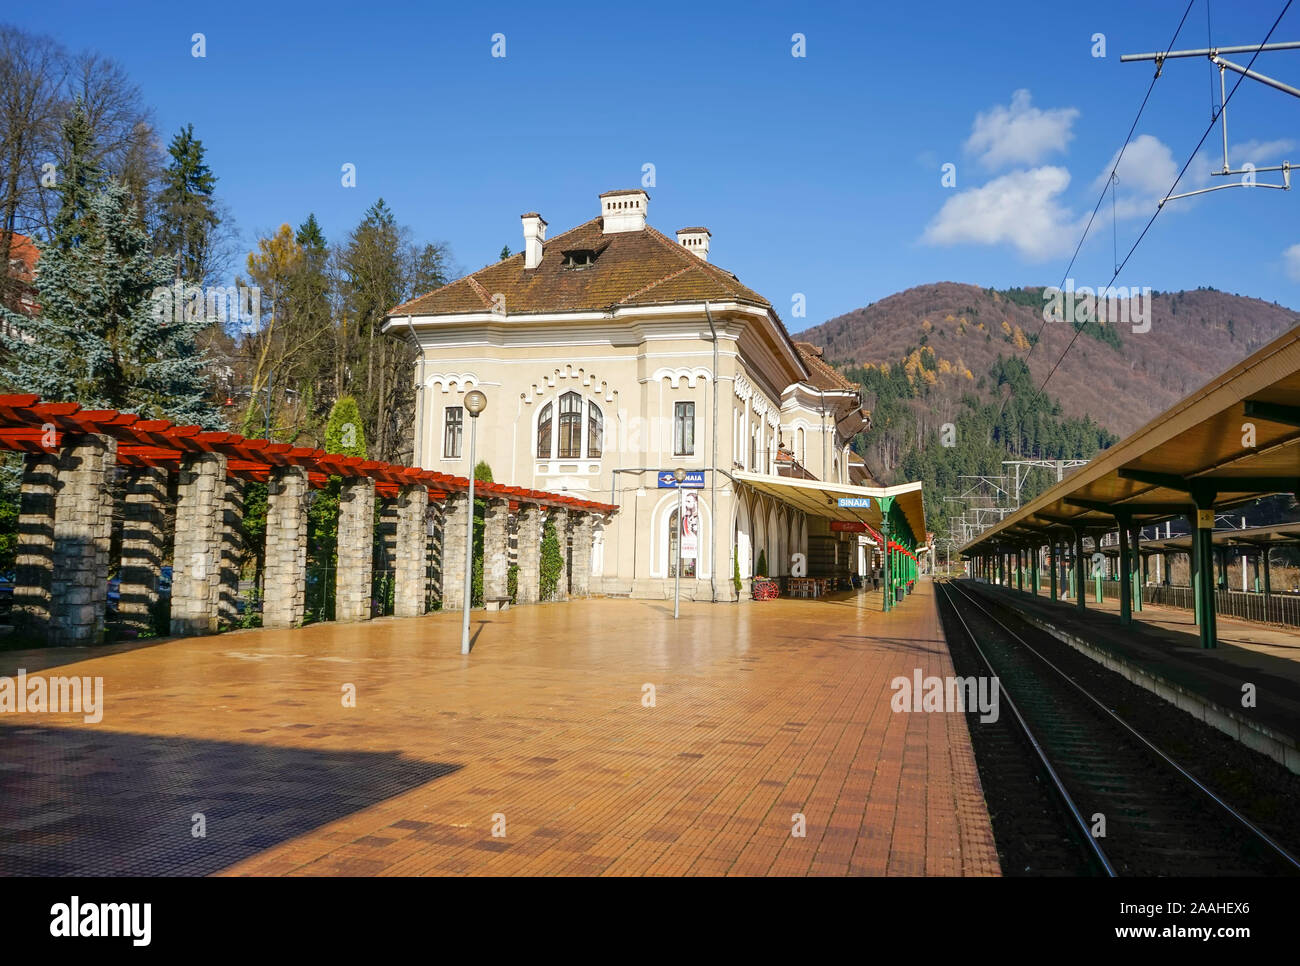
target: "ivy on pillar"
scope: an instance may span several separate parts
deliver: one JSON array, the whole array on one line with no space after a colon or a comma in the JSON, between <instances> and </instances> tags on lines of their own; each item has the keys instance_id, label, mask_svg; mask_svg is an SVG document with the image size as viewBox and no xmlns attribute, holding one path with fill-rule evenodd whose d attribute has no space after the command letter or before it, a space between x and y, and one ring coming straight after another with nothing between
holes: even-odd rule
<instances>
[{"instance_id":1,"label":"ivy on pillar","mask_svg":"<svg viewBox=\"0 0 1300 966\"><path fill-rule=\"evenodd\" d=\"M68 436L58 460L53 532L52 575L50 585L49 642L56 645L98 643L103 641L107 588L107 577L112 526L113 502L109 484L116 465L117 442L108 436Z\"/></svg>"},{"instance_id":2,"label":"ivy on pillar","mask_svg":"<svg viewBox=\"0 0 1300 966\"><path fill-rule=\"evenodd\" d=\"M301 624L305 614L306 559L307 551L307 501L308 481L306 469L299 466L283 466L272 469L268 482L268 496L264 580L263 626L270 628L292 627Z\"/></svg>"},{"instance_id":3,"label":"ivy on pillar","mask_svg":"<svg viewBox=\"0 0 1300 966\"><path fill-rule=\"evenodd\" d=\"M375 481L368 477L344 477L340 483L337 540L335 619L344 622L368 620L372 615L372 602L375 528Z\"/></svg>"},{"instance_id":4,"label":"ivy on pillar","mask_svg":"<svg viewBox=\"0 0 1300 966\"><path fill-rule=\"evenodd\" d=\"M538 602L540 595L540 555L542 528L542 510L537 504L521 504L517 516L517 555L518 571L516 600L518 604L532 604Z\"/></svg>"},{"instance_id":5,"label":"ivy on pillar","mask_svg":"<svg viewBox=\"0 0 1300 966\"><path fill-rule=\"evenodd\" d=\"M483 560L483 593L485 606L494 607L493 600L508 597L508 585L509 555L508 536L509 502L505 499L489 498L485 500L484 517Z\"/></svg>"},{"instance_id":6,"label":"ivy on pillar","mask_svg":"<svg viewBox=\"0 0 1300 966\"><path fill-rule=\"evenodd\" d=\"M567 600L570 592L569 577L569 544L570 514L566 507L555 507L550 509L549 516L554 527L559 545L560 557L560 566L553 598L557 601Z\"/></svg>"},{"instance_id":7,"label":"ivy on pillar","mask_svg":"<svg viewBox=\"0 0 1300 966\"><path fill-rule=\"evenodd\" d=\"M401 486L396 503L397 520L394 601L394 614L398 617L422 616L426 609L426 577L428 561L428 536L426 520L428 500L428 490L425 484L410 484Z\"/></svg>"},{"instance_id":8,"label":"ivy on pillar","mask_svg":"<svg viewBox=\"0 0 1300 966\"><path fill-rule=\"evenodd\" d=\"M167 500L168 473L164 468L142 467L129 470L125 484L121 546L118 616L123 624L139 633L150 633L153 628L152 613L158 602L158 584L164 557L164 507Z\"/></svg>"}]
</instances>

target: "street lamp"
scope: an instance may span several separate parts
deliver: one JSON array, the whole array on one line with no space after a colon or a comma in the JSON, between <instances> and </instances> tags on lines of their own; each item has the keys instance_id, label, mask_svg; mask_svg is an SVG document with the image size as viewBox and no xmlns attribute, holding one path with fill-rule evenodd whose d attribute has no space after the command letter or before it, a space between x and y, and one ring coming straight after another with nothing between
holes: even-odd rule
<instances>
[{"instance_id":1,"label":"street lamp","mask_svg":"<svg viewBox=\"0 0 1300 966\"><path fill-rule=\"evenodd\" d=\"M473 534L476 449L476 419L486 409L487 401L485 394L476 389L467 393L464 400L464 407L471 417L470 429L468 505L467 509L465 566L464 579L464 603L462 631L461 654L470 654L470 615L472 596Z\"/></svg>"},{"instance_id":2,"label":"street lamp","mask_svg":"<svg viewBox=\"0 0 1300 966\"><path fill-rule=\"evenodd\" d=\"M686 470L678 466L673 473L677 486L679 495L676 530L676 557L674 603L674 620L679 618L681 565L682 559L682 546L684 530L683 503L683 492L682 485L686 477Z\"/></svg>"}]
</instances>

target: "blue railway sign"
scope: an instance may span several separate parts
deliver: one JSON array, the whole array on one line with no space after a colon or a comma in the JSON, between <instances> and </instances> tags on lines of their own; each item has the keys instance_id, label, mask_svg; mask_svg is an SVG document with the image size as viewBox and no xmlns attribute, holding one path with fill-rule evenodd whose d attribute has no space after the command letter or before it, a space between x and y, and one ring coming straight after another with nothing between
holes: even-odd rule
<instances>
[{"instance_id":1,"label":"blue railway sign","mask_svg":"<svg viewBox=\"0 0 1300 966\"><path fill-rule=\"evenodd\" d=\"M704 488L704 471L699 470L695 471L688 471L682 484L682 488L695 488L700 489ZM657 475L659 488L677 488L677 483L672 470L660 470Z\"/></svg>"}]
</instances>

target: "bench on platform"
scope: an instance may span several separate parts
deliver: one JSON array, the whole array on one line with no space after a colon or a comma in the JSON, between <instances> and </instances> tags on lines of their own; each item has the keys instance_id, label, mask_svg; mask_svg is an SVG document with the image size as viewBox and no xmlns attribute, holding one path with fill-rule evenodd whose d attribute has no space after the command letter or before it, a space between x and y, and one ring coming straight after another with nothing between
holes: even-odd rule
<instances>
[{"instance_id":1,"label":"bench on platform","mask_svg":"<svg viewBox=\"0 0 1300 966\"><path fill-rule=\"evenodd\" d=\"M485 599L485 606L488 611L503 611L510 608L510 596L501 596L499 597L489 597Z\"/></svg>"}]
</instances>

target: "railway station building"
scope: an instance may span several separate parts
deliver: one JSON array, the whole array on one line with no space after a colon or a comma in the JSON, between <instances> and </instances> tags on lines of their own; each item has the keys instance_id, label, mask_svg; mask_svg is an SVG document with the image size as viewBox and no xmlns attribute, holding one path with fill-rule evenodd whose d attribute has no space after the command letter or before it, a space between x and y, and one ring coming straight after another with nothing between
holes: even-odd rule
<instances>
[{"instance_id":1,"label":"railway station building","mask_svg":"<svg viewBox=\"0 0 1300 966\"><path fill-rule=\"evenodd\" d=\"M847 582L883 568L885 544L902 551L888 565L904 582L928 551L920 484L879 487L849 444L871 422L857 386L842 377L816 346L793 339L770 301L709 259L713 236L706 226L685 227L669 237L649 225L649 193L636 189L603 192L589 221L552 235L541 213L521 215L522 251L390 310L384 332L416 344L415 465L458 476L471 473L465 393L478 388L490 401L477 423L476 452L499 479L618 506L618 512L595 524L590 587L605 594L653 598L673 596L680 539L682 597L723 602L745 595L736 579L806 573ZM673 474L678 468L686 472L681 501Z\"/></svg>"}]
</instances>

